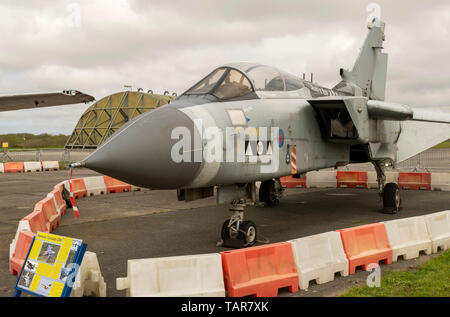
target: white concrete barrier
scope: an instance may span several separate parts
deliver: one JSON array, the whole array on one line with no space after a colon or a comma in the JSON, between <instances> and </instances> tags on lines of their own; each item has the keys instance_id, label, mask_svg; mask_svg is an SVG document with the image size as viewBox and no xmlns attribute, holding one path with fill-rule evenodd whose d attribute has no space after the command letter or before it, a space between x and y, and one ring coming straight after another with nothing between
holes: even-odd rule
<instances>
[{"instance_id":1,"label":"white concrete barrier","mask_svg":"<svg viewBox=\"0 0 450 317\"><path fill-rule=\"evenodd\" d=\"M430 237L432 242L432 247L433 253L437 253L438 249L445 250L450 248L450 211L444 211L442 212L436 213L424 216L428 231Z\"/></svg>"},{"instance_id":2,"label":"white concrete barrier","mask_svg":"<svg viewBox=\"0 0 450 317\"><path fill-rule=\"evenodd\" d=\"M16 232L15 237L12 241L10 245L9 258L10 259L11 259L14 253L16 246L18 237L19 237L20 232L25 231L32 231L28 220L21 220L19 223L18 228Z\"/></svg>"},{"instance_id":3,"label":"white concrete barrier","mask_svg":"<svg viewBox=\"0 0 450 317\"><path fill-rule=\"evenodd\" d=\"M144 188L132 185L131 186L131 191L133 192L138 191L142 191L146 189Z\"/></svg>"},{"instance_id":4,"label":"white concrete barrier","mask_svg":"<svg viewBox=\"0 0 450 317\"><path fill-rule=\"evenodd\" d=\"M307 188L336 188L337 186L336 171L311 171L313 172L308 172L306 176L306 182Z\"/></svg>"},{"instance_id":5,"label":"white concrete barrier","mask_svg":"<svg viewBox=\"0 0 450 317\"><path fill-rule=\"evenodd\" d=\"M206 254L204 255L193 255L174 257L148 259L128 260L127 278L117 278L116 285L117 290L127 290L127 296L136 297L225 297L225 291L222 267L222 263L220 254Z\"/></svg>"},{"instance_id":6,"label":"white concrete barrier","mask_svg":"<svg viewBox=\"0 0 450 317\"><path fill-rule=\"evenodd\" d=\"M370 189L378 189L377 174L376 172L372 171L368 171L367 174L367 187ZM390 183L394 183L398 184L398 178L399 172L391 171L387 171L385 172L386 180L386 184Z\"/></svg>"},{"instance_id":7,"label":"white concrete barrier","mask_svg":"<svg viewBox=\"0 0 450 317\"><path fill-rule=\"evenodd\" d=\"M42 164L42 170L45 171L55 170L59 170L59 162L57 161L43 161Z\"/></svg>"},{"instance_id":8,"label":"white concrete barrier","mask_svg":"<svg viewBox=\"0 0 450 317\"><path fill-rule=\"evenodd\" d=\"M412 217L408 218L384 222L383 223L385 226L388 237L389 243L392 249L392 258L393 262L397 262L399 256L403 256L403 259L407 260L419 257L421 251L423 251L429 255L432 251L432 243L430 239L424 217Z\"/></svg>"},{"instance_id":9,"label":"white concrete barrier","mask_svg":"<svg viewBox=\"0 0 450 317\"><path fill-rule=\"evenodd\" d=\"M106 284L102 275L101 272L96 253L86 251L81 264L80 268L76 277L74 285L72 289L71 297L81 297L85 296L94 297L106 297Z\"/></svg>"},{"instance_id":10,"label":"white concrete barrier","mask_svg":"<svg viewBox=\"0 0 450 317\"><path fill-rule=\"evenodd\" d=\"M0 173L4 173L4 164L2 163L0 163Z\"/></svg>"},{"instance_id":11,"label":"white concrete barrier","mask_svg":"<svg viewBox=\"0 0 450 317\"><path fill-rule=\"evenodd\" d=\"M86 177L85 176L84 181L87 191L87 196L100 195L106 194L107 192L106 184L105 184L103 176L98 176L94 177Z\"/></svg>"},{"instance_id":12,"label":"white concrete barrier","mask_svg":"<svg viewBox=\"0 0 450 317\"><path fill-rule=\"evenodd\" d=\"M431 173L431 190L446 191L450 191L450 173Z\"/></svg>"},{"instance_id":13,"label":"white concrete barrier","mask_svg":"<svg viewBox=\"0 0 450 317\"><path fill-rule=\"evenodd\" d=\"M328 232L321 234L315 235L289 241L292 245L293 252L299 276L299 287L304 290L308 289L310 280L315 280L317 284L322 284L334 280L335 273L339 272L343 276L348 276L349 272L349 265L342 243L340 233L336 232Z\"/></svg>"},{"instance_id":14,"label":"white concrete barrier","mask_svg":"<svg viewBox=\"0 0 450 317\"><path fill-rule=\"evenodd\" d=\"M24 172L38 172L42 171L42 167L41 162L24 162Z\"/></svg>"}]
</instances>

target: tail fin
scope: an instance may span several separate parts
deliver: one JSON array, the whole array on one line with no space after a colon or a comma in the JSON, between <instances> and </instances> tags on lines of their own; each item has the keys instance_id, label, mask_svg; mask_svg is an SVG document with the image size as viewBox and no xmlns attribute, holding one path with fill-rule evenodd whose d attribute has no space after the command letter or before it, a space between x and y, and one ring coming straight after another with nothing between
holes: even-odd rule
<instances>
[{"instance_id":1,"label":"tail fin","mask_svg":"<svg viewBox=\"0 0 450 317\"><path fill-rule=\"evenodd\" d=\"M382 52L385 36L384 32L385 28L385 23L375 18L368 26L369 30L363 46L351 72L341 68L340 73L343 80L333 89L351 95L368 97L370 99L383 101L385 98L385 93L387 72L388 54Z\"/></svg>"}]
</instances>

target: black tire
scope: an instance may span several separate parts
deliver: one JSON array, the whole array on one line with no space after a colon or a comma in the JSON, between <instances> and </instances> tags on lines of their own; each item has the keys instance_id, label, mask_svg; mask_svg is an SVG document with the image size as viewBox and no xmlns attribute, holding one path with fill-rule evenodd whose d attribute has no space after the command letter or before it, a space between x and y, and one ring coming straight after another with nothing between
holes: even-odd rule
<instances>
[{"instance_id":1,"label":"black tire","mask_svg":"<svg viewBox=\"0 0 450 317\"><path fill-rule=\"evenodd\" d=\"M395 214L400 210L401 206L400 190L397 184L393 183L389 183L384 187L383 194L383 201L384 213L391 214Z\"/></svg>"},{"instance_id":2,"label":"black tire","mask_svg":"<svg viewBox=\"0 0 450 317\"><path fill-rule=\"evenodd\" d=\"M270 181L266 181L262 182L259 191L259 199L261 202L265 202L268 206L274 206L279 204L279 201L275 193L275 184L273 180L268 180Z\"/></svg>"},{"instance_id":3,"label":"black tire","mask_svg":"<svg viewBox=\"0 0 450 317\"><path fill-rule=\"evenodd\" d=\"M229 229L228 225L230 221L231 220L227 220L223 223L221 231L221 237L223 241L227 241L225 240L233 238L238 238L239 236L238 234L236 237L232 237L230 233L230 227Z\"/></svg>"},{"instance_id":4,"label":"black tire","mask_svg":"<svg viewBox=\"0 0 450 317\"><path fill-rule=\"evenodd\" d=\"M244 221L240 227L240 233L239 231L240 240L242 240L245 242L244 246L249 247L255 245L257 241L257 229L255 223L251 221Z\"/></svg>"}]
</instances>

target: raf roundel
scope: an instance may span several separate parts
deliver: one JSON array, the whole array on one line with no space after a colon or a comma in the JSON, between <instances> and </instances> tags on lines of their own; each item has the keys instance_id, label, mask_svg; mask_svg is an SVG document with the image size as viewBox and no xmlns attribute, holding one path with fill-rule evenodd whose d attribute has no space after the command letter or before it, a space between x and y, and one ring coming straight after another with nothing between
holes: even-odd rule
<instances>
[{"instance_id":1,"label":"raf roundel","mask_svg":"<svg viewBox=\"0 0 450 317\"><path fill-rule=\"evenodd\" d=\"M284 132L281 128L279 131L279 138L278 142L279 140L278 144L279 142L279 147L282 148L284 144Z\"/></svg>"}]
</instances>

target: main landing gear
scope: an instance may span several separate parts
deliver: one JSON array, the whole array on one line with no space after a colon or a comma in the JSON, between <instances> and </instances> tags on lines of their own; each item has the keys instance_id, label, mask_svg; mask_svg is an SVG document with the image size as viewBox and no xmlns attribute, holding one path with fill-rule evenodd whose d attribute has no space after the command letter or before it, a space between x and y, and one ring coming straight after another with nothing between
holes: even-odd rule
<instances>
[{"instance_id":1,"label":"main landing gear","mask_svg":"<svg viewBox=\"0 0 450 317\"><path fill-rule=\"evenodd\" d=\"M272 180L262 181L259 191L259 200L262 202L267 204L267 206L275 206L279 204L279 200L282 196L283 192L283 189L281 184L280 179L276 179Z\"/></svg>"},{"instance_id":2,"label":"main landing gear","mask_svg":"<svg viewBox=\"0 0 450 317\"><path fill-rule=\"evenodd\" d=\"M377 179L379 190L379 194L383 202L383 212L389 214L396 214L401 208L401 203L400 190L397 184L393 183L389 183L385 185L386 181L386 178L384 170L384 166L382 162L376 161L377 162L372 162L376 170L377 174Z\"/></svg>"}]
</instances>

